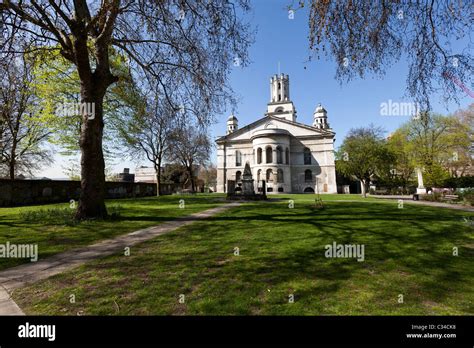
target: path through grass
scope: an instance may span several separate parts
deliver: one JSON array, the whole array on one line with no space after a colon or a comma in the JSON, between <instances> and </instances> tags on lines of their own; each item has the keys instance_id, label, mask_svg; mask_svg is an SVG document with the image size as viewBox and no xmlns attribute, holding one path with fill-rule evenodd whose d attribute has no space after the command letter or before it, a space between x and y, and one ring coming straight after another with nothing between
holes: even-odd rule
<instances>
[{"instance_id":1,"label":"path through grass","mask_svg":"<svg viewBox=\"0 0 474 348\"><path fill-rule=\"evenodd\" d=\"M74 225L71 218L74 210L69 208L69 203L9 208L0 208L0 245L8 242L12 244L38 244L38 251L40 259L103 239L111 238L118 235L155 225L183 216L208 209L224 203L224 196L217 194L207 195L209 194L180 196L176 195L130 199L110 200L106 202L109 210L120 215L115 218L106 220L82 222ZM0 258L0 269L11 267L22 263L29 262L29 259ZM180 206L180 200L185 204Z\"/></svg>"}]
</instances>

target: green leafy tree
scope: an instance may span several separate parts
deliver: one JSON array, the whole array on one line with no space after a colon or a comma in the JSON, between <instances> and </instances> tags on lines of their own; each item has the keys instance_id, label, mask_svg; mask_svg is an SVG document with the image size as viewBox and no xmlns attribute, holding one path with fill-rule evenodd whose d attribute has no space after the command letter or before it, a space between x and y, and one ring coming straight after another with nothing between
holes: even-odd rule
<instances>
[{"instance_id":1,"label":"green leafy tree","mask_svg":"<svg viewBox=\"0 0 474 348\"><path fill-rule=\"evenodd\" d=\"M99 2L90 2L83 0L52 1L48 0L14 1L7 0L0 3L0 11L5 39L0 44L2 56L12 52L12 43L20 36L33 43L34 50L55 50L74 65L80 80L80 104L95 106L94 118L86 109L82 113L79 142L81 153L81 195L76 215L77 219L99 218L107 215L105 203L105 166L103 140L105 123L104 114L104 98L109 87L120 80L111 63L112 47L128 59L131 71L142 79L152 76L158 81L163 94L167 100L175 101L174 95L186 96L191 89L196 92L192 95L203 101L205 108L201 122L210 123L210 116L224 107L234 98L228 83L228 77L233 62L237 59L240 65L245 66L247 61L247 50L252 41L249 26L238 17L250 9L246 0L196 0L184 1L106 0Z\"/></svg>"},{"instance_id":2,"label":"green leafy tree","mask_svg":"<svg viewBox=\"0 0 474 348\"><path fill-rule=\"evenodd\" d=\"M371 179L381 172L386 172L393 160L393 157L388 148L383 137L383 129L371 125L366 128L351 129L336 153L336 170L342 174L348 176L353 176L361 182L362 195L366 197Z\"/></svg>"},{"instance_id":3,"label":"green leafy tree","mask_svg":"<svg viewBox=\"0 0 474 348\"><path fill-rule=\"evenodd\" d=\"M449 176L448 168L453 159L453 155L457 147L466 137L466 133L461 131L463 128L455 118L434 114L424 113L418 118L413 119L401 127L401 132L406 134L406 139L408 143L407 152L411 154L412 160L415 166L423 169L424 183L428 186L442 186L442 182Z\"/></svg>"},{"instance_id":4,"label":"green leafy tree","mask_svg":"<svg viewBox=\"0 0 474 348\"><path fill-rule=\"evenodd\" d=\"M50 152L46 146L50 133L38 115L40 111L37 94L34 87L33 64L31 57L23 54L14 54L11 59L0 62L0 75L2 75L2 82L0 86L0 174L8 177L13 180L18 172L31 174L42 167L52 162Z\"/></svg>"},{"instance_id":5,"label":"green leafy tree","mask_svg":"<svg viewBox=\"0 0 474 348\"><path fill-rule=\"evenodd\" d=\"M445 180L450 176L462 175L472 162L472 154L471 150L472 140L472 131L466 119L460 118L458 114L451 116L433 115L426 113L422 113L419 118L414 118L397 129L391 136L388 142L389 146L396 156L395 169L405 183L417 167L422 168L425 185L432 187L442 187Z\"/></svg>"},{"instance_id":6,"label":"green leafy tree","mask_svg":"<svg viewBox=\"0 0 474 348\"><path fill-rule=\"evenodd\" d=\"M455 118L453 127L450 132L451 132L453 145L452 157L449 162L448 169L452 177L461 177L474 174L474 160L473 162L474 154L474 102L468 106L470 107L458 111L451 116Z\"/></svg>"},{"instance_id":7,"label":"green leafy tree","mask_svg":"<svg viewBox=\"0 0 474 348\"><path fill-rule=\"evenodd\" d=\"M80 90L80 79L78 73L73 64L66 59L56 50L38 52L35 57L34 76L34 85L38 98L40 107L39 118L51 131L50 142L59 147L62 155L76 157L80 150L80 137L83 120L80 110L75 110L70 106L79 105L81 99ZM110 59L111 68L115 75L119 78L117 82L108 88L104 96L103 109L104 123L116 123L116 119L123 119L130 111L130 97L127 93L134 88L133 81L126 61L123 56L113 52ZM110 161L113 154L111 147L114 142L116 133L113 127L104 128L103 141L104 156Z\"/></svg>"},{"instance_id":8,"label":"green leafy tree","mask_svg":"<svg viewBox=\"0 0 474 348\"><path fill-rule=\"evenodd\" d=\"M388 137L387 144L389 151L393 154L394 158L390 171L390 179L392 183L392 186L400 186L404 188L405 192L407 192L408 186L412 180L415 169L415 164L412 157L411 152L406 133L402 129L398 129Z\"/></svg>"}]
</instances>

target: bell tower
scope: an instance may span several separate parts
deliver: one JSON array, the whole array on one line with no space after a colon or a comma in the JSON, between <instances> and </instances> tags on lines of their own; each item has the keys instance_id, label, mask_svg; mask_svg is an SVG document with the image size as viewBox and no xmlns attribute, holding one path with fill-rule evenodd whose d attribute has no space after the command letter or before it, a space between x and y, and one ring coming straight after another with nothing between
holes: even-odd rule
<instances>
[{"instance_id":1,"label":"bell tower","mask_svg":"<svg viewBox=\"0 0 474 348\"><path fill-rule=\"evenodd\" d=\"M315 110L313 114L313 127L315 127L321 129L330 129L330 127L328 123L327 112L325 108L319 103Z\"/></svg>"},{"instance_id":2,"label":"bell tower","mask_svg":"<svg viewBox=\"0 0 474 348\"><path fill-rule=\"evenodd\" d=\"M229 116L227 122L227 134L228 134L232 133L238 129L238 120L233 114Z\"/></svg>"},{"instance_id":3,"label":"bell tower","mask_svg":"<svg viewBox=\"0 0 474 348\"><path fill-rule=\"evenodd\" d=\"M271 92L271 98L270 102L275 103L283 102L287 102L290 100L289 85L289 75L279 74L281 75L275 75L271 78L270 82Z\"/></svg>"},{"instance_id":4,"label":"bell tower","mask_svg":"<svg viewBox=\"0 0 474 348\"><path fill-rule=\"evenodd\" d=\"M282 73L283 74L272 76L270 80L270 102L268 103L266 116L274 116L287 119L288 120L294 122L296 121L296 111L294 105L290 99L289 76Z\"/></svg>"}]
</instances>

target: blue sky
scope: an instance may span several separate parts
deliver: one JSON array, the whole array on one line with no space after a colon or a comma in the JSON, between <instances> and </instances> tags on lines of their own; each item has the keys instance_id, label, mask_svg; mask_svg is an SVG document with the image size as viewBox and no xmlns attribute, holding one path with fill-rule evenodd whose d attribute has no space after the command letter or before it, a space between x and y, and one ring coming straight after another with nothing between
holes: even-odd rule
<instances>
[{"instance_id":1,"label":"blue sky","mask_svg":"<svg viewBox=\"0 0 474 348\"><path fill-rule=\"evenodd\" d=\"M389 100L401 102L412 102L404 96L406 88L407 64L403 58L399 63L386 71L386 75L382 78L368 75L363 79L357 79L342 85L335 79L336 66L331 60L323 57L318 61L308 62L308 19L306 10L295 12L294 19L289 19L287 7L291 0L254 0L250 18L251 24L257 27L256 40L250 50L250 58L252 62L249 67L233 67L230 83L240 101L235 113L239 120L239 126L244 126L264 116L270 96L269 85L269 78L278 72L278 65L280 61L280 71L290 76L290 95L298 113L298 122L311 124L313 111L319 102L328 110L328 120L336 135L336 146L340 145L344 137L351 128L366 126L372 123L384 127L389 133L409 119L409 116L380 116L380 105ZM446 105L437 94L431 98L434 111L444 114L452 113L460 108L466 108L474 100L462 92L459 106L454 103ZM225 114L217 115L217 123L210 129L212 138L225 134L227 117L233 110L228 110ZM63 161L57 156L55 165L42 172L40 176L57 177L64 177L61 167ZM133 172L136 164L131 162L125 162L121 160L114 167L114 172L119 172L125 167L130 167ZM210 159L215 163L215 151ZM150 166L146 161L141 164Z\"/></svg>"}]
</instances>

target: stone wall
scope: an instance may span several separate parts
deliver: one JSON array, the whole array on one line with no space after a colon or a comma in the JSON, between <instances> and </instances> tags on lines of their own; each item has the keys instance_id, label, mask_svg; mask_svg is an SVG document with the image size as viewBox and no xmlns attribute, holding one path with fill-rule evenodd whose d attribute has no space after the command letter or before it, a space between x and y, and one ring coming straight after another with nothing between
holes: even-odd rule
<instances>
[{"instance_id":1,"label":"stone wall","mask_svg":"<svg viewBox=\"0 0 474 348\"><path fill-rule=\"evenodd\" d=\"M32 180L13 180L0 179L0 206L14 206L65 202L69 202L71 199L78 200L81 190L79 181ZM156 184L149 183L111 182L106 182L106 198L128 198L150 196L156 196ZM174 190L174 185L164 184L162 190L164 194L171 194Z\"/></svg>"}]
</instances>

